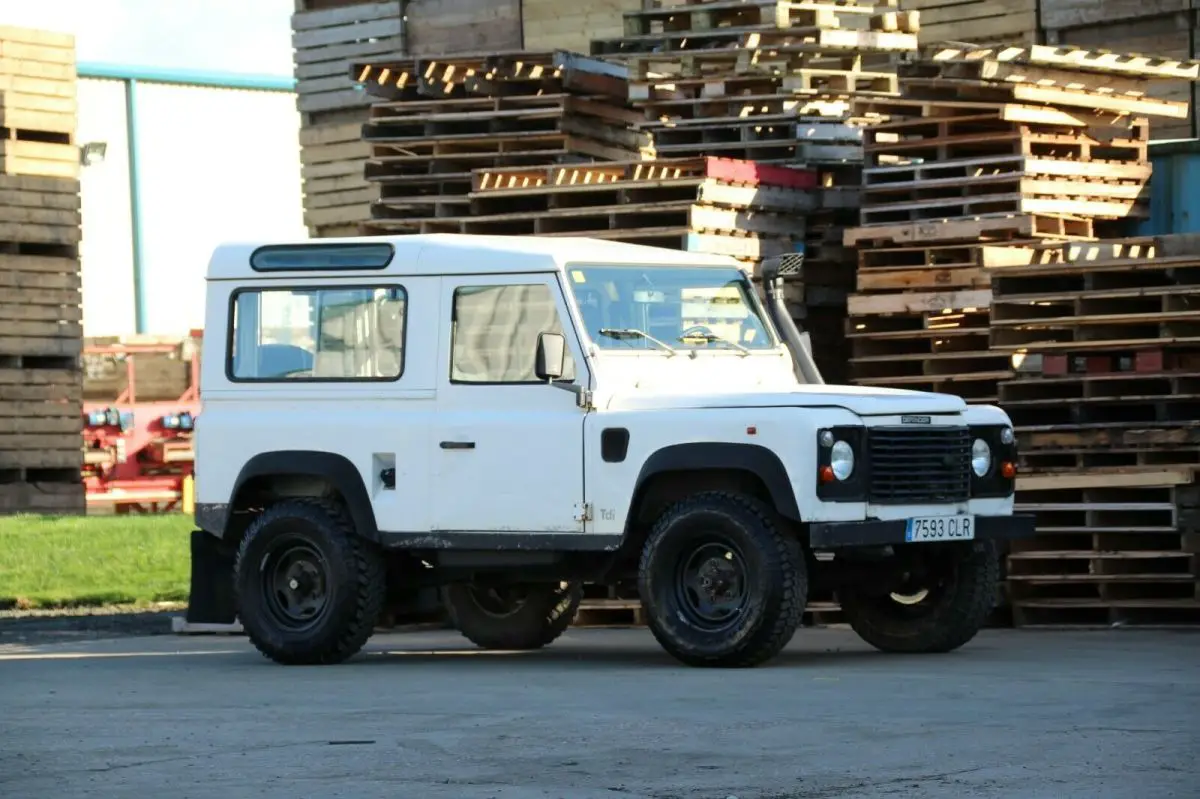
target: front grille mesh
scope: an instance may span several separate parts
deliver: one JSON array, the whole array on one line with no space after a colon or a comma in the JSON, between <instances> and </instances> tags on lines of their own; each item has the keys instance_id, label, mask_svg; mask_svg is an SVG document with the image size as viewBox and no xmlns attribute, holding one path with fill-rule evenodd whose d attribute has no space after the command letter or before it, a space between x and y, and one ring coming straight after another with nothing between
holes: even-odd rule
<instances>
[{"instance_id":1,"label":"front grille mesh","mask_svg":"<svg viewBox=\"0 0 1200 799\"><path fill-rule=\"evenodd\" d=\"M885 427L868 429L868 459L870 466L869 501L879 504L929 504L966 501L970 496L971 454L971 438L968 428L926 428L922 429Z\"/></svg>"}]
</instances>

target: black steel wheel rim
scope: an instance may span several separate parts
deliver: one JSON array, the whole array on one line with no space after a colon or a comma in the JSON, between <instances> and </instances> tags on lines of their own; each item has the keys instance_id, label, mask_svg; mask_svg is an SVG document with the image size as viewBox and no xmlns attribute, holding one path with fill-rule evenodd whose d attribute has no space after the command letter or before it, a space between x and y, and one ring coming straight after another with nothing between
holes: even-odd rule
<instances>
[{"instance_id":1,"label":"black steel wheel rim","mask_svg":"<svg viewBox=\"0 0 1200 799\"><path fill-rule=\"evenodd\" d=\"M897 590L888 593L878 598L878 603L895 617L918 618L934 613L941 604L944 596L951 591L957 578L957 569L951 565L947 565L944 570L915 579L908 577Z\"/></svg>"},{"instance_id":2,"label":"black steel wheel rim","mask_svg":"<svg viewBox=\"0 0 1200 799\"><path fill-rule=\"evenodd\" d=\"M471 585L468 589L469 594L478 608L487 615L497 618L503 618L513 615L522 609L528 600L530 591L527 587L519 586L493 586Z\"/></svg>"},{"instance_id":3,"label":"black steel wheel rim","mask_svg":"<svg viewBox=\"0 0 1200 799\"><path fill-rule=\"evenodd\" d=\"M739 549L726 541L710 540L701 543L683 552L678 560L675 583L676 602L681 612L692 626L710 632L721 631L736 625L743 611L749 591L747 570L744 557Z\"/></svg>"},{"instance_id":4,"label":"black steel wheel rim","mask_svg":"<svg viewBox=\"0 0 1200 799\"><path fill-rule=\"evenodd\" d=\"M291 631L301 631L311 628L322 619L329 605L329 576L327 563L317 548L302 539L290 538L279 542L264 559L261 571L264 605L277 624Z\"/></svg>"}]
</instances>

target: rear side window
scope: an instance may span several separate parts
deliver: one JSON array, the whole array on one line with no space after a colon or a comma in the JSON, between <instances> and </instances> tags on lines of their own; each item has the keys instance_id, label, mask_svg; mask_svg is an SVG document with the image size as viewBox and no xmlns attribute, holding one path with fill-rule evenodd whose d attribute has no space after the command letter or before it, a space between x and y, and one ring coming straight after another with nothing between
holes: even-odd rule
<instances>
[{"instance_id":1,"label":"rear side window","mask_svg":"<svg viewBox=\"0 0 1200 799\"><path fill-rule=\"evenodd\" d=\"M232 299L227 374L232 381L276 382L311 381L391 381L403 375L407 292L400 285L347 288L275 288L236 291Z\"/></svg>"}]
</instances>

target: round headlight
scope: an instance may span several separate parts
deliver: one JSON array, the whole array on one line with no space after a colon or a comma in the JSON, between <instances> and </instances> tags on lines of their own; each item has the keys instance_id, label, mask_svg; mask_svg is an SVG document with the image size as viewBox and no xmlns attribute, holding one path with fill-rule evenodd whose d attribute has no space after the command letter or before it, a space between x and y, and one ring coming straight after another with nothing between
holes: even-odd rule
<instances>
[{"instance_id":1,"label":"round headlight","mask_svg":"<svg viewBox=\"0 0 1200 799\"><path fill-rule=\"evenodd\" d=\"M830 465L835 477L840 481L845 481L852 475L854 468L854 450L847 441L837 441L832 447L830 454Z\"/></svg>"},{"instance_id":2,"label":"round headlight","mask_svg":"<svg viewBox=\"0 0 1200 799\"><path fill-rule=\"evenodd\" d=\"M992 464L992 456L990 448L986 441L982 439L976 439L973 444L972 451L971 465L976 476L982 478L989 472Z\"/></svg>"},{"instance_id":3,"label":"round headlight","mask_svg":"<svg viewBox=\"0 0 1200 799\"><path fill-rule=\"evenodd\" d=\"M1013 429L1009 427L1005 427L1001 431L1000 439L1002 444L1007 445L1011 445L1014 441L1015 437Z\"/></svg>"}]
</instances>

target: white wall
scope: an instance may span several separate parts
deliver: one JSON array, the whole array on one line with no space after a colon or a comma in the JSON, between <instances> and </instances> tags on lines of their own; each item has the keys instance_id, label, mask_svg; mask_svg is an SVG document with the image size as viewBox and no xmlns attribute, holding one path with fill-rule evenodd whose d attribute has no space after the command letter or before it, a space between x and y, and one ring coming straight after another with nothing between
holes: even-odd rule
<instances>
[{"instance_id":1,"label":"white wall","mask_svg":"<svg viewBox=\"0 0 1200 799\"><path fill-rule=\"evenodd\" d=\"M83 233L81 247L83 298L83 323L85 336L117 335L134 331L134 311L131 232L127 150L123 83L118 81L82 80L78 82L78 123L76 141L81 144L89 142L106 142L107 150L104 162L82 168L80 177Z\"/></svg>"},{"instance_id":2,"label":"white wall","mask_svg":"<svg viewBox=\"0 0 1200 799\"><path fill-rule=\"evenodd\" d=\"M221 240L307 237L303 223L298 135L299 119L293 94L144 83L137 85L139 168L148 334L175 335L203 326L203 277L212 248ZM85 79L79 83L79 142L104 141L109 145L105 162L82 170L83 233L84 329L86 336L122 335L135 332L130 214L124 119L124 97L121 82Z\"/></svg>"}]
</instances>

